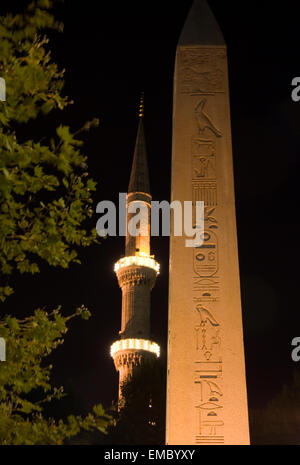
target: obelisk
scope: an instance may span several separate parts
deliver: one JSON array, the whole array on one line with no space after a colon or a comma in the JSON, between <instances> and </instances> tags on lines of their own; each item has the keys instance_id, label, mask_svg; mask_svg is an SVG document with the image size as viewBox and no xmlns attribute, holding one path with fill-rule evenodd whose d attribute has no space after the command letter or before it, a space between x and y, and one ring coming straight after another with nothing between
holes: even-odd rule
<instances>
[{"instance_id":1,"label":"obelisk","mask_svg":"<svg viewBox=\"0 0 300 465\"><path fill-rule=\"evenodd\" d=\"M249 444L249 432L242 321L235 208L227 61L226 47L221 31L206 1L196 0L192 6L180 37L177 48L174 81L174 92L171 200L205 201L203 246L192 248L185 246L185 237L171 235L170 242L169 315L166 443L171 445L192 444L206 445L223 444Z\"/></svg>"}]
</instances>

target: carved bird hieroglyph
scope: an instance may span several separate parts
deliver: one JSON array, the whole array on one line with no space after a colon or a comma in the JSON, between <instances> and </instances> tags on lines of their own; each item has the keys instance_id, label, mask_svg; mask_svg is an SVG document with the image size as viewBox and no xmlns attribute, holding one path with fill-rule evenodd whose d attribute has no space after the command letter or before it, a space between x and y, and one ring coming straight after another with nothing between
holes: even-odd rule
<instances>
[{"instance_id":1,"label":"carved bird hieroglyph","mask_svg":"<svg viewBox=\"0 0 300 465\"><path fill-rule=\"evenodd\" d=\"M198 104L195 108L196 121L197 123L198 129L200 134L202 134L206 128L210 129L217 137L221 137L222 133L221 132L215 125L212 121L208 114L204 111L204 107L206 103L206 98L203 98Z\"/></svg>"},{"instance_id":2,"label":"carved bird hieroglyph","mask_svg":"<svg viewBox=\"0 0 300 465\"><path fill-rule=\"evenodd\" d=\"M203 324L205 324L208 320L210 324L215 327L215 326L219 326L219 324L213 316L205 307L201 306L197 306L197 312L199 313L201 322Z\"/></svg>"}]
</instances>

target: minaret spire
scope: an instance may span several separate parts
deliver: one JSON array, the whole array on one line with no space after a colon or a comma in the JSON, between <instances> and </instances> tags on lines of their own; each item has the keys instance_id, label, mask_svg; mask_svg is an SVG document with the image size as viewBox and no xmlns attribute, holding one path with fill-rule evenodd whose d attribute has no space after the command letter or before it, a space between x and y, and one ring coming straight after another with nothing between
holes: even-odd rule
<instances>
[{"instance_id":1,"label":"minaret spire","mask_svg":"<svg viewBox=\"0 0 300 465\"><path fill-rule=\"evenodd\" d=\"M144 117L144 92L141 92L139 108L139 117L142 118Z\"/></svg>"},{"instance_id":2,"label":"minaret spire","mask_svg":"<svg viewBox=\"0 0 300 465\"><path fill-rule=\"evenodd\" d=\"M148 168L146 148L145 138L144 131L143 123L144 109L144 93L142 93L140 98L139 109L139 120L133 162L131 172L130 180L128 189L128 193L139 192L145 193L150 195L150 188Z\"/></svg>"},{"instance_id":3,"label":"minaret spire","mask_svg":"<svg viewBox=\"0 0 300 465\"><path fill-rule=\"evenodd\" d=\"M150 340L150 299L151 291L155 283L156 277L159 272L159 265L150 254L150 220L151 198L143 123L144 109L144 96L142 92L139 104L139 121L131 173L127 197L127 230L125 250L125 257L121 258L115 265L115 270L119 285L122 290L122 313L120 337L111 347L111 352L116 368L119 372L119 398L122 398L121 385L141 366L156 359L159 355L159 346L154 342ZM139 234L131 236L129 225L135 214L131 207L137 207L140 211Z\"/></svg>"}]
</instances>

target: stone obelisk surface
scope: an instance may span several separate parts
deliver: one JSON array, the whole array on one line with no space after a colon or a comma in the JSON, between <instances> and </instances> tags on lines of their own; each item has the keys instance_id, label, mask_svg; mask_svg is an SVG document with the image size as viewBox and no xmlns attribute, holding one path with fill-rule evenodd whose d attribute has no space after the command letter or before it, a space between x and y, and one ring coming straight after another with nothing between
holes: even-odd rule
<instances>
[{"instance_id":1,"label":"stone obelisk surface","mask_svg":"<svg viewBox=\"0 0 300 465\"><path fill-rule=\"evenodd\" d=\"M170 235L169 317L166 442L173 445L186 444L249 444L249 432L239 274L235 207L226 45L222 34L208 5L203 1L195 1L190 11L179 40L176 56L174 83L174 95L171 200L181 200L204 201L205 211L203 245L195 248L185 247L185 237Z\"/></svg>"}]
</instances>

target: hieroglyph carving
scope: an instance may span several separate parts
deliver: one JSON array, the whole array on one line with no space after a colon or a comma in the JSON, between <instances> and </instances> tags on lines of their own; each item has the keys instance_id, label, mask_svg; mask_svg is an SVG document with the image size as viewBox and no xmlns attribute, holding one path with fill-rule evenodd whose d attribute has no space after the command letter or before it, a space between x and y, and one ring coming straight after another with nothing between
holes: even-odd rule
<instances>
[{"instance_id":1,"label":"hieroglyph carving","mask_svg":"<svg viewBox=\"0 0 300 465\"><path fill-rule=\"evenodd\" d=\"M224 92L224 63L226 59L226 52L224 48L219 48L211 47L203 48L193 47L180 50L179 60L180 78L180 91L184 93L202 94Z\"/></svg>"}]
</instances>

